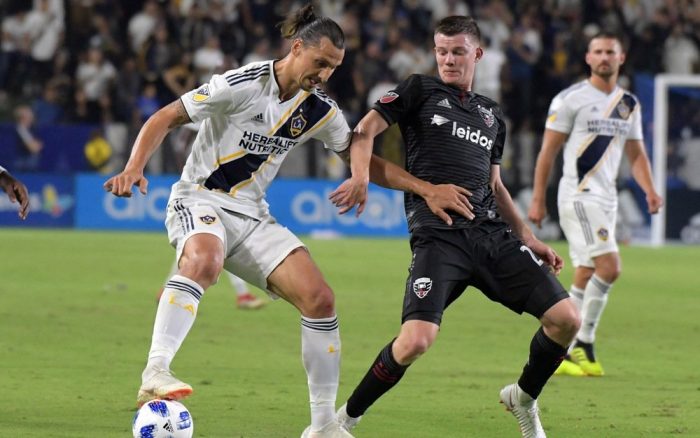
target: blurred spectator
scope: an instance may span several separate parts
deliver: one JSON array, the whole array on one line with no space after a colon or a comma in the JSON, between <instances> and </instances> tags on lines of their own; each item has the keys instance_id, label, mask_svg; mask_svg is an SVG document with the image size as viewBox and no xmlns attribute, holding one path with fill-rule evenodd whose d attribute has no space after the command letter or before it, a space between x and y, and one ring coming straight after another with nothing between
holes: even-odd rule
<instances>
[{"instance_id":1,"label":"blurred spectator","mask_svg":"<svg viewBox=\"0 0 700 438\"><path fill-rule=\"evenodd\" d=\"M53 68L53 60L58 48L61 44L63 36L63 22L56 12L52 11L49 0L38 0L38 7L27 15L27 25L29 29L28 35L30 43L31 66L29 78L33 81L34 88L40 88L52 74ZM39 90L34 90L32 94L39 94Z\"/></svg>"},{"instance_id":2,"label":"blurred spectator","mask_svg":"<svg viewBox=\"0 0 700 438\"><path fill-rule=\"evenodd\" d=\"M178 98L186 92L195 88L197 84L196 76L193 69L192 62L192 55L188 52L181 54L178 62L171 66L163 72L162 80L167 89L164 92L163 103L168 103Z\"/></svg>"},{"instance_id":3,"label":"blurred spectator","mask_svg":"<svg viewBox=\"0 0 700 438\"><path fill-rule=\"evenodd\" d=\"M683 24L677 22L673 27L671 33L664 43L664 72L683 75L690 75L697 71L698 63L700 59L699 52L695 42L688 37L685 33Z\"/></svg>"},{"instance_id":4,"label":"blurred spectator","mask_svg":"<svg viewBox=\"0 0 700 438\"><path fill-rule=\"evenodd\" d=\"M144 85L141 95L137 98L135 110L137 114L136 120L137 118L142 124L162 106L158 100L157 95L157 89L155 83L149 82Z\"/></svg>"},{"instance_id":5,"label":"blurred spectator","mask_svg":"<svg viewBox=\"0 0 700 438\"><path fill-rule=\"evenodd\" d=\"M0 89L17 90L21 89L23 76L26 72L28 59L27 56L30 46L30 31L27 21L27 10L24 8L20 8L13 14L9 14L2 20L1 29L0 58Z\"/></svg>"},{"instance_id":6,"label":"blurred spectator","mask_svg":"<svg viewBox=\"0 0 700 438\"><path fill-rule=\"evenodd\" d=\"M37 171L40 163L40 153L43 148L43 142L34 135L31 128L34 126L34 114L31 108L25 104L15 109L15 117L16 121L15 126L17 137L18 150L14 168L18 171L23 172Z\"/></svg>"},{"instance_id":7,"label":"blurred spectator","mask_svg":"<svg viewBox=\"0 0 700 438\"><path fill-rule=\"evenodd\" d=\"M434 55L425 51L407 35L404 35L399 38L399 45L389 59L388 64L389 68L393 71L394 77L399 80L403 80L413 73L427 74L434 68Z\"/></svg>"},{"instance_id":8,"label":"blurred spectator","mask_svg":"<svg viewBox=\"0 0 700 438\"><path fill-rule=\"evenodd\" d=\"M224 53L221 51L220 46L219 38L215 36L210 36L207 40L205 46L201 47L195 51L194 55L193 64L195 68L195 73L199 84L208 82L213 73L224 64Z\"/></svg>"},{"instance_id":9,"label":"blurred spectator","mask_svg":"<svg viewBox=\"0 0 700 438\"><path fill-rule=\"evenodd\" d=\"M156 28L153 34L144 45L140 53L141 72L147 80L153 80L158 79L163 71L176 60L179 53L179 49L170 38L169 33L165 24L161 23Z\"/></svg>"},{"instance_id":10,"label":"blurred spectator","mask_svg":"<svg viewBox=\"0 0 700 438\"><path fill-rule=\"evenodd\" d=\"M158 4L152 0L147 0L144 4L143 9L129 20L128 27L128 33L131 50L135 53L140 53L143 45L153 33L160 18L160 12Z\"/></svg>"},{"instance_id":11,"label":"blurred spectator","mask_svg":"<svg viewBox=\"0 0 700 438\"><path fill-rule=\"evenodd\" d=\"M250 63L255 62L262 61L270 59L271 53L271 45L269 39L266 37L262 37L256 41L254 45L252 50L243 58L242 65L246 65Z\"/></svg>"},{"instance_id":12,"label":"blurred spectator","mask_svg":"<svg viewBox=\"0 0 700 438\"><path fill-rule=\"evenodd\" d=\"M87 52L86 59L79 64L76 73L76 87L84 96L90 111L97 114L95 120L100 121L104 121L110 113L110 109L111 102L109 94L111 85L116 78L117 74L115 67L108 61L104 59L102 51L97 48L90 48Z\"/></svg>"},{"instance_id":13,"label":"blurred spectator","mask_svg":"<svg viewBox=\"0 0 700 438\"><path fill-rule=\"evenodd\" d=\"M489 38L484 38L484 52L483 56L476 65L476 69L474 81L472 88L474 92L484 95L499 103L501 102L501 84L503 80L502 73L503 68L507 61L505 53L499 48L491 46Z\"/></svg>"},{"instance_id":14,"label":"blurred spectator","mask_svg":"<svg viewBox=\"0 0 700 438\"><path fill-rule=\"evenodd\" d=\"M44 86L42 94L33 101L32 105L32 109L34 113L37 126L48 125L59 123L63 118L63 109L59 102L59 98L56 87L49 82Z\"/></svg>"}]
</instances>

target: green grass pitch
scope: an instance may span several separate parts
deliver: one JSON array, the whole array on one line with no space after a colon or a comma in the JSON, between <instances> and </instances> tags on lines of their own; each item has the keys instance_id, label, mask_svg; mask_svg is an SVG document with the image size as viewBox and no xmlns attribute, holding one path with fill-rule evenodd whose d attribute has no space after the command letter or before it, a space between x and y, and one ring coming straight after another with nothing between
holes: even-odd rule
<instances>
[{"instance_id":1,"label":"green grass pitch","mask_svg":"<svg viewBox=\"0 0 700 438\"><path fill-rule=\"evenodd\" d=\"M111 233L2 228L0 238L0 437L128 437L136 395L149 344L155 310L155 293L163 283L174 254L163 233ZM608 373L604 378L553 377L540 398L543 423L550 437L700 437L700 263L700 247L667 247L662 249L622 247L623 274L614 287L598 335L597 351ZM207 292L200 306L197 322L173 364L173 370L196 389L194 396L184 401L194 417L196 437L297 438L308 423L308 394L300 356L299 315L290 305L278 301L259 311L240 311L225 278ZM498 403L498 389L516 379L526 359L529 342L538 325L530 316L516 316L470 288L446 313L440 336L430 352L410 368L402 383L373 406L354 433L358 438L519 437L515 421ZM336 295L343 349L339 404L345 400L381 348L398 332L404 284L410 255L407 240L305 240ZM560 277L567 288L572 273L568 267ZM566 255L565 245L557 243L555 248Z\"/></svg>"}]
</instances>

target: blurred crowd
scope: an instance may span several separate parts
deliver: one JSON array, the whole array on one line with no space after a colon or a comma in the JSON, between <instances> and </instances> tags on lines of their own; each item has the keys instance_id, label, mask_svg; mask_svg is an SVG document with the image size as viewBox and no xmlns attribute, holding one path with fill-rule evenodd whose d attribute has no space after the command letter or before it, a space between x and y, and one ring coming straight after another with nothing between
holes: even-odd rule
<instances>
[{"instance_id":1,"label":"blurred crowd","mask_svg":"<svg viewBox=\"0 0 700 438\"><path fill-rule=\"evenodd\" d=\"M288 49L276 26L283 16L307 2L284 0L6 0L0 4L2 39L0 54L0 122L28 118L27 112L33 112L33 124L84 123L120 128L112 139L118 158L128 155L128 147L144 121L156 110L217 73L257 60L282 57ZM696 73L700 64L700 2L696 0L346 0L315 0L318 14L336 19L346 33L346 58L325 88L337 101L352 126L378 97L412 72L432 74L435 70L432 37L433 23L447 15L474 15L482 30L485 56L478 65L474 90L500 101L510 122L510 156L506 162L510 184L529 185L534 159L549 102L556 93L588 73L584 60L587 39L600 29L616 31L625 36L629 52L622 83L633 90L636 73ZM176 171L182 160L177 153L188 140L173 138L173 156L165 158L155 171ZM399 136L388 130L378 151L400 162Z\"/></svg>"}]
</instances>

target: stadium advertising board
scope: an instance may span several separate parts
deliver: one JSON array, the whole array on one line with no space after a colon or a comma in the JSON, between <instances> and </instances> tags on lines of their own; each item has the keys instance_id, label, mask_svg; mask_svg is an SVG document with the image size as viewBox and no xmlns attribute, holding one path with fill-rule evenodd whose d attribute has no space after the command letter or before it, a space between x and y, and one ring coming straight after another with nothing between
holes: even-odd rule
<instances>
[{"instance_id":1,"label":"stadium advertising board","mask_svg":"<svg viewBox=\"0 0 700 438\"><path fill-rule=\"evenodd\" d=\"M18 204L10 202L9 198L0 190L0 226L14 226L57 227L71 227L74 223L75 198L74 196L73 177L68 176L45 174L28 174L14 173L14 176L21 180L28 188L30 196L30 210L27 218L23 221L17 216Z\"/></svg>"},{"instance_id":2,"label":"stadium advertising board","mask_svg":"<svg viewBox=\"0 0 700 438\"><path fill-rule=\"evenodd\" d=\"M77 228L122 230L164 231L165 213L171 185L178 179L174 176L149 176L148 194L144 196L138 193L138 188L134 188L134 195L129 198L119 198L104 190L103 185L107 179L105 175L87 174L79 174L76 178L76 190L77 200L75 224Z\"/></svg>"},{"instance_id":3,"label":"stadium advertising board","mask_svg":"<svg viewBox=\"0 0 700 438\"><path fill-rule=\"evenodd\" d=\"M401 192L386 189L370 184L367 204L362 215L358 218L353 211L343 215L338 214L337 210L329 200L329 196L341 181L309 180L277 180L270 187L267 198L272 213L278 221L296 233L318 237L351 236L404 236L408 234L403 204L403 196Z\"/></svg>"},{"instance_id":4,"label":"stadium advertising board","mask_svg":"<svg viewBox=\"0 0 700 438\"><path fill-rule=\"evenodd\" d=\"M275 181L268 191L267 199L271 212L276 219L295 233L324 237L357 235L366 236L407 236L407 226L403 210L403 193L370 185L368 202L364 213L358 219L353 212L341 216L327 198L340 182L320 180L289 180L281 179ZM76 179L77 202L75 223L77 228L127 230L164 230L165 211L171 186L176 180L177 176L150 176L148 194L144 196L137 192L130 198L117 198L103 190L102 185L107 178L101 175L81 174Z\"/></svg>"}]
</instances>

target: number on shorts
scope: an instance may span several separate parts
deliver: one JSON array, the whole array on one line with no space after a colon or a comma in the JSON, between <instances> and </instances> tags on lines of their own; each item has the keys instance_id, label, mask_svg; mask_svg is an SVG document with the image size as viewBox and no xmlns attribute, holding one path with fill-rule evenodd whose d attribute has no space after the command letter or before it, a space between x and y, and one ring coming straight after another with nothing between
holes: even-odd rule
<instances>
[{"instance_id":1,"label":"number on shorts","mask_svg":"<svg viewBox=\"0 0 700 438\"><path fill-rule=\"evenodd\" d=\"M538 266L542 266L543 265L543 261L536 256L532 251L530 248L525 245L520 246L520 251L529 253L529 254L532 259Z\"/></svg>"}]
</instances>

